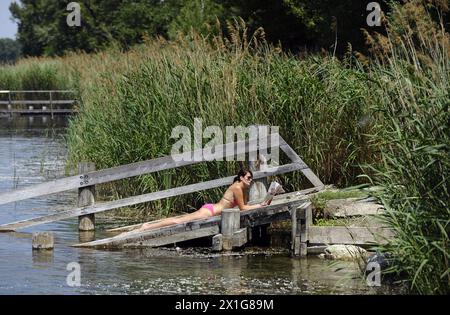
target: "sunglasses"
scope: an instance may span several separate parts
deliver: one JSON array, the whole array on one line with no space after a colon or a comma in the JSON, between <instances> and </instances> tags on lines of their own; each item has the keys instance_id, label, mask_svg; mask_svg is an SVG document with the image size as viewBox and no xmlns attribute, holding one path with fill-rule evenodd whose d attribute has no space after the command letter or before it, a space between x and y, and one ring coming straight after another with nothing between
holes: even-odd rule
<instances>
[{"instance_id":1,"label":"sunglasses","mask_svg":"<svg viewBox=\"0 0 450 315\"><path fill-rule=\"evenodd\" d=\"M252 176L245 176L244 178L248 180L252 180Z\"/></svg>"}]
</instances>

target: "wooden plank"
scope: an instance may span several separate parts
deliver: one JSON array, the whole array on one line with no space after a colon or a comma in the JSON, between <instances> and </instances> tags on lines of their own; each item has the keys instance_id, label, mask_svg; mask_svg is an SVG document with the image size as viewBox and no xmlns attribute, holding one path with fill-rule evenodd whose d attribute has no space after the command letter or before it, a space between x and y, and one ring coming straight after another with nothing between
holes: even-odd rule
<instances>
[{"instance_id":1,"label":"wooden plank","mask_svg":"<svg viewBox=\"0 0 450 315\"><path fill-rule=\"evenodd\" d=\"M184 233L187 231L191 231L215 226L219 227L220 221L220 217L216 216L216 217L192 221L175 225L147 231L130 232L121 234L113 237L90 242L71 245L74 247L108 248L120 248L128 244L138 244L145 241L159 238L163 238L171 236L175 234Z\"/></svg>"},{"instance_id":2,"label":"wooden plank","mask_svg":"<svg viewBox=\"0 0 450 315\"><path fill-rule=\"evenodd\" d=\"M299 230L299 226L298 228L299 222L298 217L299 213L299 209L292 209L291 214L291 222L292 226L291 227L291 252L293 256L298 256L300 253L300 236L298 232Z\"/></svg>"},{"instance_id":3,"label":"wooden plank","mask_svg":"<svg viewBox=\"0 0 450 315\"><path fill-rule=\"evenodd\" d=\"M323 183L310 168L304 168L301 170L302 172L314 186L319 187L323 187L324 189L325 185Z\"/></svg>"},{"instance_id":4,"label":"wooden plank","mask_svg":"<svg viewBox=\"0 0 450 315\"><path fill-rule=\"evenodd\" d=\"M388 228L378 228L356 227L340 227L310 226L308 231L309 243L312 244L353 244L357 245L376 244L384 244L386 243L395 236L394 231Z\"/></svg>"},{"instance_id":5,"label":"wooden plank","mask_svg":"<svg viewBox=\"0 0 450 315\"><path fill-rule=\"evenodd\" d=\"M256 211L253 210L249 211L241 212L241 218L240 227L253 227L271 223L276 221L287 220L291 218L290 212L292 208L296 208L303 204L306 204L306 202L302 200L297 200L295 201L291 201L279 204L274 204L261 208Z\"/></svg>"},{"instance_id":6,"label":"wooden plank","mask_svg":"<svg viewBox=\"0 0 450 315\"><path fill-rule=\"evenodd\" d=\"M316 255L320 254L325 253L325 248L326 250L327 245L322 245L318 246L309 246L307 250L309 255Z\"/></svg>"},{"instance_id":7,"label":"wooden plank","mask_svg":"<svg viewBox=\"0 0 450 315\"><path fill-rule=\"evenodd\" d=\"M31 219L14 222L2 225L0 225L0 232L8 232L37 225L48 223L88 214L101 212L113 209L135 205L141 203L158 200L166 198L195 192L219 187L231 184L234 176L208 181L151 193L126 198L114 201L99 204L87 207L73 209L46 216L39 217ZM300 165L291 164L280 166L272 170L261 171L254 174L254 177L264 177L269 175L267 174L279 174L289 172L297 169Z\"/></svg>"},{"instance_id":8,"label":"wooden plank","mask_svg":"<svg viewBox=\"0 0 450 315\"><path fill-rule=\"evenodd\" d=\"M275 196L272 202L272 205L277 204L288 201L296 200L307 199L309 194L320 191L322 189L319 187L313 187L315 188L310 188L303 190L287 193ZM136 224L120 227L115 228L106 230L108 232L124 232L132 230L139 227L143 224L141 223ZM255 204L261 201L257 200L252 202L249 202L249 204ZM154 223L158 222L161 220L153 221Z\"/></svg>"},{"instance_id":9,"label":"wooden plank","mask_svg":"<svg viewBox=\"0 0 450 315\"><path fill-rule=\"evenodd\" d=\"M297 154L281 136L280 138L280 149L290 158L293 163L299 163L303 165L302 172L315 187L324 187L324 184L322 182L307 165Z\"/></svg>"},{"instance_id":10,"label":"wooden plank","mask_svg":"<svg viewBox=\"0 0 450 315\"><path fill-rule=\"evenodd\" d=\"M215 235L219 233L219 225L208 227L194 230L186 231L180 233L142 241L135 243L125 244L124 247L127 248L134 248L157 247L180 242L188 240L211 236Z\"/></svg>"},{"instance_id":11,"label":"wooden plank","mask_svg":"<svg viewBox=\"0 0 450 315\"><path fill-rule=\"evenodd\" d=\"M183 166L195 164L205 161L203 151L210 152L209 148L190 151L193 157L197 156L202 157L202 161L195 161L191 159L187 161L183 160L184 155L180 154L153 159L120 166L88 173L83 175L78 175L55 180L25 188L10 191L0 194L0 205L12 202L51 194L79 188L85 186L100 184L117 180L151 173ZM257 144L258 139L241 141L215 146L213 150L222 150L224 157L231 157L236 153L234 149L235 145L245 145L246 152L258 152ZM266 177L271 175L280 174L275 172L261 172L253 178ZM291 171L301 169L302 165L295 165L289 164L285 167L291 167Z\"/></svg>"},{"instance_id":12,"label":"wooden plank","mask_svg":"<svg viewBox=\"0 0 450 315\"><path fill-rule=\"evenodd\" d=\"M232 246L235 247L241 247L247 243L247 235L248 233L247 228L242 228L244 229L239 229L233 233L232 240Z\"/></svg>"},{"instance_id":13,"label":"wooden plank","mask_svg":"<svg viewBox=\"0 0 450 315\"><path fill-rule=\"evenodd\" d=\"M221 220L221 216L217 216L198 220L147 231L130 232L118 235L113 237L95 241L72 245L75 247L111 248L123 247L126 244L143 242L143 241L160 237L164 237L179 233L184 233L185 231L209 227L220 224ZM277 213L281 211L288 211L293 207L297 208L300 203L299 201L292 201L279 205L272 205L247 211L241 211L240 215L241 217L241 222L254 222L250 219L244 219L247 217L259 217Z\"/></svg>"}]
</instances>

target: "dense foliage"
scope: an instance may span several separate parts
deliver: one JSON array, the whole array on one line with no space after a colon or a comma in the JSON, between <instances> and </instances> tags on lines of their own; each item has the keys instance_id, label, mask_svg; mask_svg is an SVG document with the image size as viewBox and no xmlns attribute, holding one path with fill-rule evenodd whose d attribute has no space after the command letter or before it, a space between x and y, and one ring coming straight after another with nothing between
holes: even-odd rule
<instances>
[{"instance_id":1,"label":"dense foliage","mask_svg":"<svg viewBox=\"0 0 450 315\"><path fill-rule=\"evenodd\" d=\"M134 44L142 42L145 36L173 38L180 32L186 33L192 29L203 34L210 33L217 20L223 25L225 21L242 16L251 33L260 27L264 28L269 42L276 43L280 42L283 46L294 51L303 50L318 50L322 48L328 51L332 51L345 52L349 41L356 48L363 49L364 43L360 29L366 26L367 2L358 0L323 1L307 0L272 0L268 1L252 0L132 0L88 0L77 1L81 8L81 27L69 27L66 22L68 0L22 0L21 4L13 3L10 8L13 16L19 24L18 38L23 46L24 54L29 56L52 55L61 55L68 51L81 50L88 52L102 49L114 43L126 48ZM226 28L215 28L215 34L221 30L227 32ZM381 27L373 29L379 31Z\"/></svg>"},{"instance_id":2,"label":"dense foliage","mask_svg":"<svg viewBox=\"0 0 450 315\"><path fill-rule=\"evenodd\" d=\"M13 63L21 56L21 45L17 42L19 41L8 38L1 38L0 41L0 64Z\"/></svg>"}]
</instances>

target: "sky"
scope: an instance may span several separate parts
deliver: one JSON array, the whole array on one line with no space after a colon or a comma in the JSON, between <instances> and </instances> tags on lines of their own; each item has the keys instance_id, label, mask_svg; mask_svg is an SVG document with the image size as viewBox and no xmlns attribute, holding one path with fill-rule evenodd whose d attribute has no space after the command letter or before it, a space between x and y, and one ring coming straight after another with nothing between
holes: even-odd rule
<instances>
[{"instance_id":1,"label":"sky","mask_svg":"<svg viewBox=\"0 0 450 315\"><path fill-rule=\"evenodd\" d=\"M17 31L17 24L12 21L11 20L11 14L9 10L9 4L15 1L16 2L20 2L16 0L0 0L0 38L15 38Z\"/></svg>"}]
</instances>

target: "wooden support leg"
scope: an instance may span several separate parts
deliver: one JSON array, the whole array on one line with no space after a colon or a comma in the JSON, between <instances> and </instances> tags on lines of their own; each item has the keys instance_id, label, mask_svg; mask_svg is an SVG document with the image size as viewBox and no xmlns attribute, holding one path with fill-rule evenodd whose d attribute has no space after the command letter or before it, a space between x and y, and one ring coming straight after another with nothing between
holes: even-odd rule
<instances>
[{"instance_id":1,"label":"wooden support leg","mask_svg":"<svg viewBox=\"0 0 450 315\"><path fill-rule=\"evenodd\" d=\"M95 185L88 185L78 189L78 207L81 207L93 205L95 202ZM91 231L95 230L95 214L88 214L86 215L79 216L79 231ZM79 164L80 183L87 184L89 183L88 175L84 175L87 173L95 170L95 164L90 162L84 162Z\"/></svg>"},{"instance_id":2,"label":"wooden support leg","mask_svg":"<svg viewBox=\"0 0 450 315\"><path fill-rule=\"evenodd\" d=\"M297 209L293 208L291 211L292 230L291 233L291 253L293 257L299 256L300 252L300 234L297 232L299 231L298 224L299 222L297 218L298 213Z\"/></svg>"},{"instance_id":3,"label":"wooden support leg","mask_svg":"<svg viewBox=\"0 0 450 315\"><path fill-rule=\"evenodd\" d=\"M214 236L213 235L212 242L212 250L215 251L222 251L223 247L223 238L222 234L218 234Z\"/></svg>"},{"instance_id":4,"label":"wooden support leg","mask_svg":"<svg viewBox=\"0 0 450 315\"><path fill-rule=\"evenodd\" d=\"M306 227L306 223L304 219L300 219L298 222L297 228L299 228L298 234L300 234L299 243L300 241L300 251L299 253L300 257L306 257L307 255L307 240Z\"/></svg>"},{"instance_id":5,"label":"wooden support leg","mask_svg":"<svg viewBox=\"0 0 450 315\"><path fill-rule=\"evenodd\" d=\"M233 209L223 209L221 216L221 230L223 246L223 250L227 251L231 251L233 247L233 234L240 229L240 210L232 208Z\"/></svg>"},{"instance_id":6,"label":"wooden support leg","mask_svg":"<svg viewBox=\"0 0 450 315\"><path fill-rule=\"evenodd\" d=\"M302 257L306 257L307 255L307 248L309 237L308 233L309 227L312 223L312 205L310 202L308 206L303 209L301 209L302 217L300 221L300 256Z\"/></svg>"},{"instance_id":7,"label":"wooden support leg","mask_svg":"<svg viewBox=\"0 0 450 315\"><path fill-rule=\"evenodd\" d=\"M291 248L293 256L306 257L307 255L308 233L308 228L312 213L312 206L310 203L306 206L296 209L292 209L291 217L292 223L292 243Z\"/></svg>"},{"instance_id":8,"label":"wooden support leg","mask_svg":"<svg viewBox=\"0 0 450 315\"><path fill-rule=\"evenodd\" d=\"M302 245L301 244L300 256L305 258L308 254L308 244L309 236L308 234L309 228L312 224L312 205L310 202L309 205L305 208L303 213L304 217L302 221L302 223L300 231L300 241Z\"/></svg>"}]
</instances>

